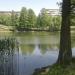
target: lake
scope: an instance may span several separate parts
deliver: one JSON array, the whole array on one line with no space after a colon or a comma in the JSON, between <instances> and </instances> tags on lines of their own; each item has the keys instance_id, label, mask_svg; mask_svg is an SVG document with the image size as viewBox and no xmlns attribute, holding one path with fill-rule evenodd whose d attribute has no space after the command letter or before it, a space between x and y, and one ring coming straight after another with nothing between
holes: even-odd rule
<instances>
[{"instance_id":1,"label":"lake","mask_svg":"<svg viewBox=\"0 0 75 75\"><path fill-rule=\"evenodd\" d=\"M10 32L0 32L0 38L7 38L11 37L12 39L12 37L16 38L17 41L19 46L19 51L16 50L13 56L13 65L12 63L13 67L13 74L10 75L31 75L32 75L35 70L35 69L48 66L49 65L50 65L54 64L57 60L59 52L60 35L60 33L58 32L18 32L14 33ZM75 32L72 32L71 36L72 38L71 37L72 45L72 55L75 56ZM9 74L10 73L6 72L7 74L3 74L5 75L9 75Z\"/></svg>"}]
</instances>

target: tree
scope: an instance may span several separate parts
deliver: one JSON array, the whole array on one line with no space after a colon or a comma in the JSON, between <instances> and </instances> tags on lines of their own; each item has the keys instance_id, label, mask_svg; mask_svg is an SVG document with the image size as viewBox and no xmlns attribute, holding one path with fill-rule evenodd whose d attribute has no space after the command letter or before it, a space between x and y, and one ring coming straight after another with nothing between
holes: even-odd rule
<instances>
[{"instance_id":1,"label":"tree","mask_svg":"<svg viewBox=\"0 0 75 75\"><path fill-rule=\"evenodd\" d=\"M11 26L15 26L15 14L14 10L12 10L11 15Z\"/></svg>"},{"instance_id":2,"label":"tree","mask_svg":"<svg viewBox=\"0 0 75 75\"><path fill-rule=\"evenodd\" d=\"M10 25L13 26L13 29L16 30L19 24L19 17L17 13L16 12L12 10L11 14Z\"/></svg>"},{"instance_id":3,"label":"tree","mask_svg":"<svg viewBox=\"0 0 75 75\"><path fill-rule=\"evenodd\" d=\"M40 16L41 18L40 13L37 17L36 27L39 28L41 27L41 21L40 23L41 19Z\"/></svg>"},{"instance_id":4,"label":"tree","mask_svg":"<svg viewBox=\"0 0 75 75\"><path fill-rule=\"evenodd\" d=\"M23 28L27 28L27 22L28 24L27 17L27 9L24 7L22 7L20 14L19 23L19 27L25 29Z\"/></svg>"},{"instance_id":5,"label":"tree","mask_svg":"<svg viewBox=\"0 0 75 75\"><path fill-rule=\"evenodd\" d=\"M5 21L6 21L4 25L10 26L11 24L11 16L10 15L6 15L5 19L6 17Z\"/></svg>"},{"instance_id":6,"label":"tree","mask_svg":"<svg viewBox=\"0 0 75 75\"><path fill-rule=\"evenodd\" d=\"M52 25L53 30L59 30L61 25L61 16L53 16L52 19L51 23Z\"/></svg>"},{"instance_id":7,"label":"tree","mask_svg":"<svg viewBox=\"0 0 75 75\"><path fill-rule=\"evenodd\" d=\"M36 16L33 10L31 9L29 9L28 12L28 25L27 26L28 28L35 27L36 21Z\"/></svg>"},{"instance_id":8,"label":"tree","mask_svg":"<svg viewBox=\"0 0 75 75\"><path fill-rule=\"evenodd\" d=\"M4 13L0 14L0 24L4 25L8 25L6 26L10 25L11 20L9 19L11 19L10 15L6 14L2 14Z\"/></svg>"},{"instance_id":9,"label":"tree","mask_svg":"<svg viewBox=\"0 0 75 75\"><path fill-rule=\"evenodd\" d=\"M60 27L61 20L61 16L53 16L49 14L49 10L44 8L40 11L40 13L37 18L37 22L36 27L41 28L48 30L49 29L51 31L58 30Z\"/></svg>"},{"instance_id":10,"label":"tree","mask_svg":"<svg viewBox=\"0 0 75 75\"><path fill-rule=\"evenodd\" d=\"M50 18L51 18L49 14L48 14L46 9L44 7L40 12L39 16L38 14L37 23L37 27L44 28L46 28L50 26Z\"/></svg>"},{"instance_id":11,"label":"tree","mask_svg":"<svg viewBox=\"0 0 75 75\"><path fill-rule=\"evenodd\" d=\"M16 12L15 17L15 27L19 26L19 16Z\"/></svg>"},{"instance_id":12,"label":"tree","mask_svg":"<svg viewBox=\"0 0 75 75\"><path fill-rule=\"evenodd\" d=\"M70 28L70 12L71 0L63 0L62 9L62 23L61 27L60 40L60 48L59 52L58 63L60 63L67 64L65 63L69 64L71 62L72 56L71 45L71 41Z\"/></svg>"}]
</instances>

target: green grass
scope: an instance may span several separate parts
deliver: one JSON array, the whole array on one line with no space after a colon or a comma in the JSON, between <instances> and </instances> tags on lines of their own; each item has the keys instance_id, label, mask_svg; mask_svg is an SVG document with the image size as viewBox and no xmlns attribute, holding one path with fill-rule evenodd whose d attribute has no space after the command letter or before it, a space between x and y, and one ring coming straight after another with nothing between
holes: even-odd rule
<instances>
[{"instance_id":1,"label":"green grass","mask_svg":"<svg viewBox=\"0 0 75 75\"><path fill-rule=\"evenodd\" d=\"M69 65L64 65L60 64L62 65L58 64L55 64L50 67L46 68L44 72L43 70L42 72L42 68L41 71L37 72L36 72L32 75L75 75L75 58L71 59L73 60L71 64ZM47 70L48 68L48 71L45 71Z\"/></svg>"},{"instance_id":2,"label":"green grass","mask_svg":"<svg viewBox=\"0 0 75 75\"><path fill-rule=\"evenodd\" d=\"M62 66L64 65L60 66L62 65L56 65L49 70L47 74L44 75L75 75L75 64L71 64L67 66L66 65Z\"/></svg>"},{"instance_id":3,"label":"green grass","mask_svg":"<svg viewBox=\"0 0 75 75\"><path fill-rule=\"evenodd\" d=\"M0 31L7 31L14 30L14 27L13 26L9 26L3 25L0 24Z\"/></svg>"}]
</instances>

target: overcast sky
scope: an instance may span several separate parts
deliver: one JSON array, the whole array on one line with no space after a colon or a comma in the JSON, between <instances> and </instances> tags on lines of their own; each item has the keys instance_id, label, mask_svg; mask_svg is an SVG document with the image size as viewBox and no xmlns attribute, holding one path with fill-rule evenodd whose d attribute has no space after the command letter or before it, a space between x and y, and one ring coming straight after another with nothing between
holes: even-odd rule
<instances>
[{"instance_id":1,"label":"overcast sky","mask_svg":"<svg viewBox=\"0 0 75 75\"><path fill-rule=\"evenodd\" d=\"M20 11L22 7L26 7L27 9L32 8L36 14L38 14L42 8L53 9L58 9L57 1L58 2L62 0L0 0L0 11L10 11L11 10Z\"/></svg>"}]
</instances>

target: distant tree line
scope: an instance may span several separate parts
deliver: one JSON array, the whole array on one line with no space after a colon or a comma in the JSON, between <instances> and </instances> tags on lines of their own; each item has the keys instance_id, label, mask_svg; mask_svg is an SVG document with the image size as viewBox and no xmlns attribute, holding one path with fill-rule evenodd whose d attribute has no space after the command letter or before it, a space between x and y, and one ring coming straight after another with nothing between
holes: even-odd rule
<instances>
[{"instance_id":1,"label":"distant tree line","mask_svg":"<svg viewBox=\"0 0 75 75\"><path fill-rule=\"evenodd\" d=\"M14 11L12 9L11 15L7 14L0 14L0 24L9 26L13 26L18 30L27 30L32 29L47 30L51 30L51 31L60 29L61 24L60 26L61 22L61 16L53 16L47 13L45 9L46 8L42 8L39 14L37 15L39 16L36 16L34 11L32 9L28 9L24 7L22 7L22 8L19 14L18 14Z\"/></svg>"}]
</instances>

